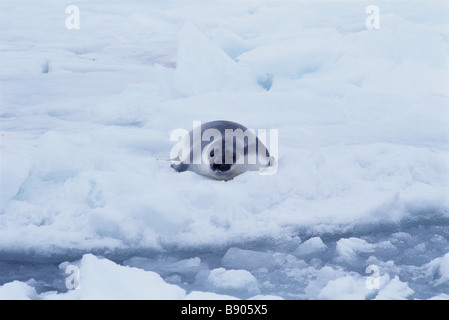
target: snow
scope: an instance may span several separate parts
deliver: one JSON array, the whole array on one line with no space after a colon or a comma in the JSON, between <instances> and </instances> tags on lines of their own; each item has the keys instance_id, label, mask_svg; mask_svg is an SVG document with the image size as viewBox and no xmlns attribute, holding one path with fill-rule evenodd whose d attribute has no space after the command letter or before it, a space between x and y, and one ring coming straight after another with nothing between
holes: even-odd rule
<instances>
[{"instance_id":1,"label":"snow","mask_svg":"<svg viewBox=\"0 0 449 320\"><path fill-rule=\"evenodd\" d=\"M368 30L365 25L367 3L354 1L136 1L81 1L76 4L80 10L80 29L66 29L66 6L55 0L31 3L20 0L2 0L0 10L0 299L448 299L449 288L449 5L443 1L378 1L380 29ZM170 168L171 132L177 129L191 130L194 121L205 122L218 119L231 120L254 129L278 129L278 171L271 176L249 171L228 182L210 180L191 172L178 173ZM80 282L77 290L66 287L66 267L72 265L79 269ZM378 266L379 288L367 288L368 265Z\"/></svg>"}]
</instances>

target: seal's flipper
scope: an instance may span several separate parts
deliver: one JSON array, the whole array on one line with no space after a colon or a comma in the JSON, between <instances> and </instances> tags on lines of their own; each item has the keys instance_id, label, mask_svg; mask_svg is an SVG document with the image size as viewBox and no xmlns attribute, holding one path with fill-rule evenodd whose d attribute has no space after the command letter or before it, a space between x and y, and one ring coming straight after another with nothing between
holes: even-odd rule
<instances>
[{"instance_id":1,"label":"seal's flipper","mask_svg":"<svg viewBox=\"0 0 449 320\"><path fill-rule=\"evenodd\" d=\"M188 169L188 165L181 163L177 164L172 164L171 167L175 170L179 172L183 172L187 170Z\"/></svg>"}]
</instances>

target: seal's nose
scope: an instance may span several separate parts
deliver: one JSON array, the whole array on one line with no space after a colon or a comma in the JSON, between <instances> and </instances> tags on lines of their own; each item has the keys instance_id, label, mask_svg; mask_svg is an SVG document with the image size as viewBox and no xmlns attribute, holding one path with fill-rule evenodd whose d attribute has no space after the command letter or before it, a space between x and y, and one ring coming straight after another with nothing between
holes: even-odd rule
<instances>
[{"instance_id":1,"label":"seal's nose","mask_svg":"<svg viewBox=\"0 0 449 320\"><path fill-rule=\"evenodd\" d=\"M232 166L232 164L218 164L214 163L212 164L211 165L211 169L214 171L225 172L230 170Z\"/></svg>"}]
</instances>

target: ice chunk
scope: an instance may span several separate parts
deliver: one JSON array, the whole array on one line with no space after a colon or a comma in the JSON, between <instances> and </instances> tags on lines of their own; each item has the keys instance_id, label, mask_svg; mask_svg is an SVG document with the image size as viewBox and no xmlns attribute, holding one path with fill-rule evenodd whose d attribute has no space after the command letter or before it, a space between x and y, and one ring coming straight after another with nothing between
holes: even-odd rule
<instances>
[{"instance_id":1,"label":"ice chunk","mask_svg":"<svg viewBox=\"0 0 449 320\"><path fill-rule=\"evenodd\" d=\"M179 38L177 63L176 72L174 76L175 86L179 92L187 96L224 90L245 91L255 83L248 70L239 65L234 61L215 44L202 33L198 29L193 23L187 22L181 32Z\"/></svg>"},{"instance_id":2,"label":"ice chunk","mask_svg":"<svg viewBox=\"0 0 449 320\"><path fill-rule=\"evenodd\" d=\"M18 193L21 185L25 181L28 176L31 169L31 162L30 160L20 156L17 156L5 153L2 153L0 160L0 213L4 204Z\"/></svg>"},{"instance_id":3,"label":"ice chunk","mask_svg":"<svg viewBox=\"0 0 449 320\"><path fill-rule=\"evenodd\" d=\"M312 237L303 243L299 245L297 249L295 250L294 254L298 256L305 256L311 254L316 254L324 251L328 248L327 247L323 242L320 237Z\"/></svg>"},{"instance_id":4,"label":"ice chunk","mask_svg":"<svg viewBox=\"0 0 449 320\"><path fill-rule=\"evenodd\" d=\"M428 299L431 300L449 300L449 294L442 293L440 294L439 294Z\"/></svg>"},{"instance_id":5,"label":"ice chunk","mask_svg":"<svg viewBox=\"0 0 449 320\"><path fill-rule=\"evenodd\" d=\"M107 259L101 259L91 254L84 255L79 264L79 287L66 293L47 295L43 298L50 299L181 299L185 297L185 290L177 286L166 283L157 273L136 268L119 265Z\"/></svg>"},{"instance_id":6,"label":"ice chunk","mask_svg":"<svg viewBox=\"0 0 449 320\"><path fill-rule=\"evenodd\" d=\"M33 169L39 177L45 180L50 180L63 181L76 174L83 166L83 159L75 144L71 142L69 138L64 134L54 131L48 131L39 139L38 150L35 159L35 165Z\"/></svg>"},{"instance_id":7,"label":"ice chunk","mask_svg":"<svg viewBox=\"0 0 449 320\"><path fill-rule=\"evenodd\" d=\"M439 267L439 271L440 277L436 283L438 285L439 285L445 282L449 281L449 253L446 253L441 259Z\"/></svg>"},{"instance_id":8,"label":"ice chunk","mask_svg":"<svg viewBox=\"0 0 449 320\"><path fill-rule=\"evenodd\" d=\"M240 36L228 29L224 28L217 28L208 33L208 34L213 42L217 45L229 56L234 60L237 56L250 49L250 46L248 42Z\"/></svg>"},{"instance_id":9,"label":"ice chunk","mask_svg":"<svg viewBox=\"0 0 449 320\"><path fill-rule=\"evenodd\" d=\"M307 73L314 72L326 65L333 63L339 58L341 50L339 42L341 35L333 29L317 29L313 30L301 30L296 37L280 41L273 41L265 45L260 46L237 57L238 62L247 64L252 70L258 74L263 74L268 73L276 75L295 76L301 76Z\"/></svg>"},{"instance_id":10,"label":"ice chunk","mask_svg":"<svg viewBox=\"0 0 449 320\"><path fill-rule=\"evenodd\" d=\"M412 238L413 237L409 234L404 232L396 232L392 234L391 237L394 242L401 242L405 243L411 240Z\"/></svg>"},{"instance_id":11,"label":"ice chunk","mask_svg":"<svg viewBox=\"0 0 449 320\"><path fill-rule=\"evenodd\" d=\"M362 277L353 275L346 275L346 276L338 278L334 280L330 280L324 288L319 292L318 298L323 299L339 299L344 300L351 299L349 300L358 299L365 299L370 292L370 290L365 286L365 281Z\"/></svg>"},{"instance_id":12,"label":"ice chunk","mask_svg":"<svg viewBox=\"0 0 449 320\"><path fill-rule=\"evenodd\" d=\"M248 290L249 293L257 290L258 285L258 281L249 271L240 269L234 270L227 270L224 268L218 268L211 270L207 279L207 282L213 285L214 287L222 289L239 290Z\"/></svg>"},{"instance_id":13,"label":"ice chunk","mask_svg":"<svg viewBox=\"0 0 449 320\"><path fill-rule=\"evenodd\" d=\"M163 277L165 277L175 273L185 275L190 275L195 274L201 270L201 268L207 268L201 264L201 259L197 257L186 259L180 260L173 258L164 258L152 259L140 257L134 257L124 262L124 264L133 267L144 269L144 270L157 272L159 274Z\"/></svg>"},{"instance_id":14,"label":"ice chunk","mask_svg":"<svg viewBox=\"0 0 449 320\"><path fill-rule=\"evenodd\" d=\"M0 300L27 300L34 299L38 296L34 288L23 282L19 281L13 281L0 286Z\"/></svg>"},{"instance_id":15,"label":"ice chunk","mask_svg":"<svg viewBox=\"0 0 449 320\"><path fill-rule=\"evenodd\" d=\"M273 266L274 262L272 254L250 250L246 250L234 247L231 247L222 258L222 264L224 268L238 269L253 270L259 268L265 268L269 269Z\"/></svg>"},{"instance_id":16,"label":"ice chunk","mask_svg":"<svg viewBox=\"0 0 449 320\"><path fill-rule=\"evenodd\" d=\"M362 253L373 252L375 248L375 245L371 244L364 240L359 238L353 237L348 238L343 238L337 241L336 246L336 250L339 255L339 258L344 261L351 261L356 258L358 253Z\"/></svg>"},{"instance_id":17,"label":"ice chunk","mask_svg":"<svg viewBox=\"0 0 449 320\"><path fill-rule=\"evenodd\" d=\"M379 300L390 300L405 299L409 296L415 292L411 289L406 282L401 282L398 276L395 276L385 287L381 288L379 292L374 299Z\"/></svg>"}]
</instances>

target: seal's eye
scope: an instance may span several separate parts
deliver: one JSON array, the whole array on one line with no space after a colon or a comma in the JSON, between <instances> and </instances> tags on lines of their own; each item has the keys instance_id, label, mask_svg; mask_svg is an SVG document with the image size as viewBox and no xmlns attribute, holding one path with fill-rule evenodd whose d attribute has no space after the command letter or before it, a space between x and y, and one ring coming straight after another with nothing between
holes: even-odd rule
<instances>
[{"instance_id":1,"label":"seal's eye","mask_svg":"<svg viewBox=\"0 0 449 320\"><path fill-rule=\"evenodd\" d=\"M210 152L210 157L214 157L214 150L213 148Z\"/></svg>"}]
</instances>

